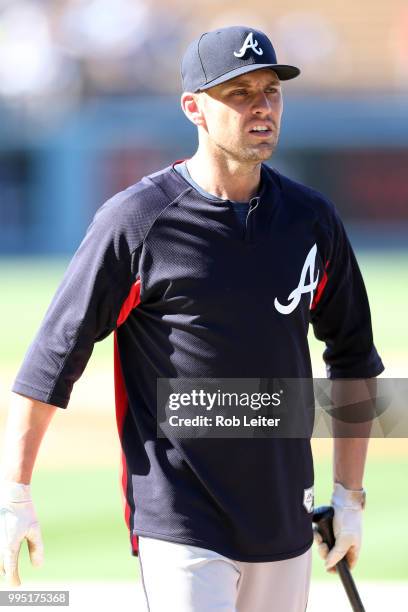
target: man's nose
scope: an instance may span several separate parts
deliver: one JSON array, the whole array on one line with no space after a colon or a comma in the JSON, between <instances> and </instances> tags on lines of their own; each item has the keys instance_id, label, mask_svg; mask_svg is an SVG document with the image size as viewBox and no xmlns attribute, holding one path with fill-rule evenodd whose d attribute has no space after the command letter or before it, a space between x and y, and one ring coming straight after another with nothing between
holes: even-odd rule
<instances>
[{"instance_id":1,"label":"man's nose","mask_svg":"<svg viewBox=\"0 0 408 612\"><path fill-rule=\"evenodd\" d=\"M267 94L263 92L259 92L255 98L253 107L255 112L265 114L269 114L272 108L272 104Z\"/></svg>"}]
</instances>

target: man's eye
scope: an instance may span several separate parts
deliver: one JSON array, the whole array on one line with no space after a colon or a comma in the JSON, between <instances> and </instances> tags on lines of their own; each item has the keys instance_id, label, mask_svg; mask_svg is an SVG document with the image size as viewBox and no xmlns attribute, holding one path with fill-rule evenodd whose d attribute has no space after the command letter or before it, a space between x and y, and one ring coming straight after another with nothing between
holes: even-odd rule
<instances>
[{"instance_id":1,"label":"man's eye","mask_svg":"<svg viewBox=\"0 0 408 612\"><path fill-rule=\"evenodd\" d=\"M235 90L231 92L233 96L234 95L247 95L247 90ZM277 93L279 92L279 88L275 87L270 87L272 88L268 88L264 91L267 93Z\"/></svg>"}]
</instances>

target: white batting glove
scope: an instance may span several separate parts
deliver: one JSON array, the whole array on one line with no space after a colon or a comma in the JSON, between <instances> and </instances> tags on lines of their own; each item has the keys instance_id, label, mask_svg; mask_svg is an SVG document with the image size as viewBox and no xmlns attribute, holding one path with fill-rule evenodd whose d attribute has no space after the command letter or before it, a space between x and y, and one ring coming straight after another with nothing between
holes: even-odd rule
<instances>
[{"instance_id":1,"label":"white batting glove","mask_svg":"<svg viewBox=\"0 0 408 612\"><path fill-rule=\"evenodd\" d=\"M331 503L334 509L333 526L335 541L334 547L329 551L327 544L323 542L322 537L315 528L314 532L314 540L318 547L318 551L320 555L325 561L325 566L328 571L335 572L335 565L344 557L346 557L350 570L354 568L357 562L361 546L362 534L362 511L365 505L365 494L364 490L352 490L346 489L339 483L335 483Z\"/></svg>"},{"instance_id":2,"label":"white batting glove","mask_svg":"<svg viewBox=\"0 0 408 612\"><path fill-rule=\"evenodd\" d=\"M21 583L18 572L18 557L23 540L27 539L30 558L33 566L38 567L43 563L43 545L41 533L31 496L30 485L3 480L0 483L0 574L5 577L8 584L12 586L19 586Z\"/></svg>"}]
</instances>

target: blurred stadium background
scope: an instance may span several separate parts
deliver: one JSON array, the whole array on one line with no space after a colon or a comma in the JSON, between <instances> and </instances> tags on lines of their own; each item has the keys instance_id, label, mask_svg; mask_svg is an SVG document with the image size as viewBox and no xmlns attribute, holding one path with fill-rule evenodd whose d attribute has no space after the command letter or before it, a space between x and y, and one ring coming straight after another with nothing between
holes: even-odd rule
<instances>
[{"instance_id":1,"label":"blurred stadium background","mask_svg":"<svg viewBox=\"0 0 408 612\"><path fill-rule=\"evenodd\" d=\"M385 377L407 376L408 248L408 7L405 0L329 3L318 0L233 1L195 0L0 0L0 304L0 395L2 428L12 380L68 262L96 210L108 196L177 159L189 157L196 148L196 131L181 112L179 65L183 50L193 37L214 27L242 23L265 30L275 44L279 61L301 66L302 77L283 86L285 108L279 150L269 163L290 176L326 193L339 208L358 256L370 296L376 343L386 365ZM119 454L113 403L112 338L97 345L84 376L76 385L68 411L58 411L41 450L33 483L46 546L46 565L34 572L24 558L21 575L36 588L50 580L61 585L86 583L76 609L86 609L86 595L101 587L102 600L109 601L106 589L120 590L132 599L131 582L139 577L137 562L130 557L119 492ZM395 438L371 442L366 481L369 496L362 556L354 574L372 600L369 610L406 610L408 577L407 494L408 441ZM330 440L314 440L317 504L328 502L331 482ZM347 608L334 577L326 575L315 555L311 612L319 612L323 592L336 600L341 611ZM319 343L311 338L315 376L324 376Z\"/></svg>"}]
</instances>

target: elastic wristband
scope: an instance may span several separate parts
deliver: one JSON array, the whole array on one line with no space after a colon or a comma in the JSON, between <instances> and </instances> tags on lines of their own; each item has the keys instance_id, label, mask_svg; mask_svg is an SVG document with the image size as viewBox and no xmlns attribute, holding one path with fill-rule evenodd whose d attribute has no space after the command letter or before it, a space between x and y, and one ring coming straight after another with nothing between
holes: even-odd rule
<instances>
[{"instance_id":1,"label":"elastic wristband","mask_svg":"<svg viewBox=\"0 0 408 612\"><path fill-rule=\"evenodd\" d=\"M31 502L31 484L25 484L7 480L0 480L0 500L3 502L15 503L22 502Z\"/></svg>"}]
</instances>

